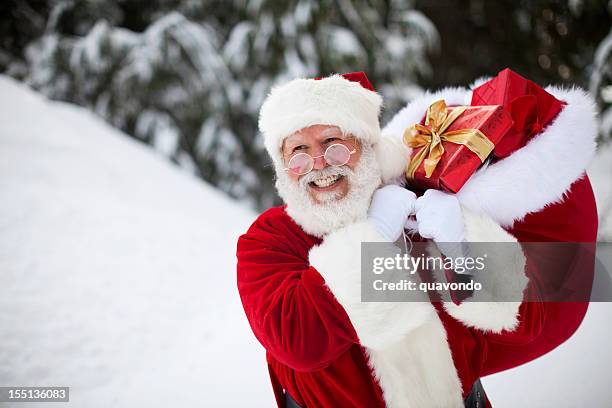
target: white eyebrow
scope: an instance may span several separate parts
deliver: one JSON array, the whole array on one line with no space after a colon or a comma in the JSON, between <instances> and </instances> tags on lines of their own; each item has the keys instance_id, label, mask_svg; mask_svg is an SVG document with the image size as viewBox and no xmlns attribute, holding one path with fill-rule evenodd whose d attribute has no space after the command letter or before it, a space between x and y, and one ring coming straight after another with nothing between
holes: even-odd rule
<instances>
[{"instance_id":1,"label":"white eyebrow","mask_svg":"<svg viewBox=\"0 0 612 408\"><path fill-rule=\"evenodd\" d=\"M341 131L338 127L333 127L325 129L321 133L321 135L325 136L329 136L333 134L336 135L339 133L342 135L343 135Z\"/></svg>"}]
</instances>

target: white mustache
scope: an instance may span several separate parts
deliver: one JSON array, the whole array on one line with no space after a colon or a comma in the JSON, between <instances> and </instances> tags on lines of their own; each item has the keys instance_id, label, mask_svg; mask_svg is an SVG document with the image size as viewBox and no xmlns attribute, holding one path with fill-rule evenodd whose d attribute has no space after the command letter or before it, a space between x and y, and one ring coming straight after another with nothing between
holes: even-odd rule
<instances>
[{"instance_id":1,"label":"white mustache","mask_svg":"<svg viewBox=\"0 0 612 408\"><path fill-rule=\"evenodd\" d=\"M349 177L353 175L354 173L348 166L344 165L345 166L337 167L329 166L324 168L320 170L313 170L309 173L305 175L299 180L299 184L300 188L305 189L307 188L309 183L323 177L339 175Z\"/></svg>"},{"instance_id":2,"label":"white mustache","mask_svg":"<svg viewBox=\"0 0 612 408\"><path fill-rule=\"evenodd\" d=\"M360 160L353 169L347 165L339 167L328 166L322 169L313 171L301 177L297 181L289 176L284 170L280 169L277 175L276 186L280 196L287 205L286 211L306 232L318 237L322 237L330 232L350 223L363 219L367 213L372 195L380 183L380 169L373 148L367 144L363 144ZM318 178L333 175L347 176L347 182L350 188L342 200L334 199L332 192L317 193L319 199L323 198L325 202L313 203L308 184Z\"/></svg>"}]
</instances>

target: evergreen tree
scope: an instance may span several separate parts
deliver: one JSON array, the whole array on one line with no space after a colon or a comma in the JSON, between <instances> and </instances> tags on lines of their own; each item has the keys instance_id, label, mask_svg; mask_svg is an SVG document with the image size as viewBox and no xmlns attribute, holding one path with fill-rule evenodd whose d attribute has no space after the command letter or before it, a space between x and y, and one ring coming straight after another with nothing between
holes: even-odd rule
<instances>
[{"instance_id":1,"label":"evergreen tree","mask_svg":"<svg viewBox=\"0 0 612 408\"><path fill-rule=\"evenodd\" d=\"M600 110L600 121L599 125L600 133L600 140L604 143L608 143L612 142L612 30L600 44L596 50L592 73L590 79L590 92L595 98Z\"/></svg>"},{"instance_id":2,"label":"evergreen tree","mask_svg":"<svg viewBox=\"0 0 612 408\"><path fill-rule=\"evenodd\" d=\"M261 208L271 205L275 199L273 172L257 130L258 111L266 94L274 84L299 76L309 77L337 72L365 70L386 99L387 117L408 101L418 88L416 79L431 72L425 54L436 47L438 40L436 28L421 13L400 1L297 0L225 1L192 2L188 1L155 1L145 6L141 3L117 0L103 1L54 0L47 3L40 13L47 18L43 33L28 44L20 75L31 85L52 98L73 102L88 107L114 125L152 146L161 153L237 198L244 199Z\"/></svg>"}]
</instances>

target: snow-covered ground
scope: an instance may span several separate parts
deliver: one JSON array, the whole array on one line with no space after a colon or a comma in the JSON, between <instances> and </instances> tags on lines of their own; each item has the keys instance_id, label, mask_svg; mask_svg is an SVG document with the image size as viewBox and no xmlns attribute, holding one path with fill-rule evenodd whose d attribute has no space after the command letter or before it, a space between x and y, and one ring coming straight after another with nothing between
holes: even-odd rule
<instances>
[{"instance_id":1,"label":"snow-covered ground","mask_svg":"<svg viewBox=\"0 0 612 408\"><path fill-rule=\"evenodd\" d=\"M54 385L71 387L71 407L192 407L270 407L274 405L262 349L252 335L242 311L235 286L235 241L255 216L200 181L173 167L150 149L128 138L79 107L45 100L13 80L0 76L0 385ZM496 407L543 407L610 406L612 402L612 347L611 304L593 304L577 334L555 351L527 365L485 379L485 386ZM610 203L609 176L612 171L612 160L605 157L592 168L594 185L602 203ZM68 405L46 403L45 407Z\"/></svg>"},{"instance_id":2,"label":"snow-covered ground","mask_svg":"<svg viewBox=\"0 0 612 408\"><path fill-rule=\"evenodd\" d=\"M598 153L588 169L588 173L596 195L599 218L599 241L612 242L612 143L610 142L600 147Z\"/></svg>"},{"instance_id":3,"label":"snow-covered ground","mask_svg":"<svg viewBox=\"0 0 612 408\"><path fill-rule=\"evenodd\" d=\"M237 236L246 229L255 216L212 188L168 163L153 151L108 126L81 107L47 101L11 79L0 76L0 385L70 385L70 407L265 407L274 405L262 348L254 339L243 313L235 285L235 246Z\"/></svg>"},{"instance_id":4,"label":"snow-covered ground","mask_svg":"<svg viewBox=\"0 0 612 408\"><path fill-rule=\"evenodd\" d=\"M495 408L535 407L540 408L564 408L587 407L606 408L612 406L612 348L609 343L612 336L612 303L597 302L589 304L589 309L582 324L576 333L566 342L548 354L527 364L483 379L483 385Z\"/></svg>"}]
</instances>

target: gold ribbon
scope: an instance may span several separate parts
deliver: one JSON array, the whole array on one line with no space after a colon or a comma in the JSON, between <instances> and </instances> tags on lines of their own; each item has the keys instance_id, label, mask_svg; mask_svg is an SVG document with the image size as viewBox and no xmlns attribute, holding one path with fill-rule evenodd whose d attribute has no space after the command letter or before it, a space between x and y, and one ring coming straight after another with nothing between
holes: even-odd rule
<instances>
[{"instance_id":1,"label":"gold ribbon","mask_svg":"<svg viewBox=\"0 0 612 408\"><path fill-rule=\"evenodd\" d=\"M465 106L456 107L449 114L445 100L439 100L432 103L428 108L424 126L420 124L415 124L405 130L403 137L404 143L411 148L421 148L421 150L413 156L406 170L406 176L411 179L420 164L424 162L426 177L430 177L445 151L442 141L464 145L478 156L483 163L495 146L491 140L478 129L463 129L446 132L446 129L469 107Z\"/></svg>"}]
</instances>

